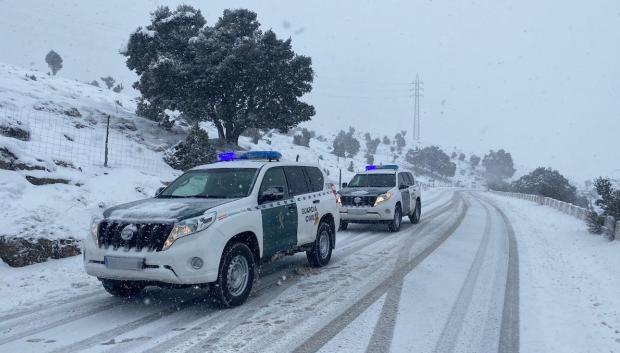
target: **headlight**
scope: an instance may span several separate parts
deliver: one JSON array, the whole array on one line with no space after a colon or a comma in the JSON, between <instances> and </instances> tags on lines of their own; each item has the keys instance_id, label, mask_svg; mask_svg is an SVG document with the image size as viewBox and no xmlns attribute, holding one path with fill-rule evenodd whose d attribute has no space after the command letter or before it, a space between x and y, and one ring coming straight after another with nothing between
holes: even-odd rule
<instances>
[{"instance_id":1,"label":"headlight","mask_svg":"<svg viewBox=\"0 0 620 353\"><path fill-rule=\"evenodd\" d=\"M98 232L100 221L101 223L102 218L98 216L94 216L91 218L90 233L90 234L97 247L99 246L98 236Z\"/></svg>"},{"instance_id":2,"label":"headlight","mask_svg":"<svg viewBox=\"0 0 620 353\"><path fill-rule=\"evenodd\" d=\"M175 224L164 244L162 250L166 250L171 247L174 242L178 239L195 233L203 230L209 227L216 219L216 212L207 212L200 216L188 219L175 223Z\"/></svg>"},{"instance_id":3,"label":"headlight","mask_svg":"<svg viewBox=\"0 0 620 353\"><path fill-rule=\"evenodd\" d=\"M374 205L375 207L388 200L392 197L392 193L391 192L387 192L383 194L382 194L377 197Z\"/></svg>"}]
</instances>

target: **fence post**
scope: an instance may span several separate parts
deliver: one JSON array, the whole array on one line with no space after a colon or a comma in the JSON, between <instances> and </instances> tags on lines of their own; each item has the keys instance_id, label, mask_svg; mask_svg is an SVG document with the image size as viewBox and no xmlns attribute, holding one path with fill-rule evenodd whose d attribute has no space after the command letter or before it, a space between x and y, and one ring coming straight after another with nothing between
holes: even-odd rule
<instances>
[{"instance_id":1,"label":"fence post","mask_svg":"<svg viewBox=\"0 0 620 353\"><path fill-rule=\"evenodd\" d=\"M106 129L105 147L104 158L104 167L108 167L108 147L109 135L110 115L107 116Z\"/></svg>"}]
</instances>

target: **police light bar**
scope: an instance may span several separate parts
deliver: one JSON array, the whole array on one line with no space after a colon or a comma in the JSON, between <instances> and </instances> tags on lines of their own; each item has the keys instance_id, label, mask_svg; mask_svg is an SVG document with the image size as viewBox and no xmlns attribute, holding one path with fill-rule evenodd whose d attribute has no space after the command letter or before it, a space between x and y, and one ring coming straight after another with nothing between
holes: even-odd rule
<instances>
[{"instance_id":1,"label":"police light bar","mask_svg":"<svg viewBox=\"0 0 620 353\"><path fill-rule=\"evenodd\" d=\"M386 164L388 165L383 165L378 168L383 169L387 169L398 170L400 166L392 164Z\"/></svg>"},{"instance_id":2,"label":"police light bar","mask_svg":"<svg viewBox=\"0 0 620 353\"><path fill-rule=\"evenodd\" d=\"M221 162L239 160L266 160L273 161L271 160L279 161L282 157L281 153L274 151L242 151L238 152L232 151L226 151L218 154L218 160Z\"/></svg>"},{"instance_id":3,"label":"police light bar","mask_svg":"<svg viewBox=\"0 0 620 353\"><path fill-rule=\"evenodd\" d=\"M374 165L367 165L365 168L366 171L368 171L380 169L386 169L397 170L399 169L398 165L390 164L386 165L382 165L378 166Z\"/></svg>"}]
</instances>

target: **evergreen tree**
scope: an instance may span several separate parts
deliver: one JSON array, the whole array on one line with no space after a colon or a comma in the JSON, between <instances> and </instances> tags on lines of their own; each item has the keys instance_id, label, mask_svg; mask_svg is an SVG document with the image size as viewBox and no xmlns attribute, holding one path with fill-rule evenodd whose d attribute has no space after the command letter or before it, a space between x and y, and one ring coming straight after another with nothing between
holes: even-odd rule
<instances>
[{"instance_id":1,"label":"evergreen tree","mask_svg":"<svg viewBox=\"0 0 620 353\"><path fill-rule=\"evenodd\" d=\"M298 99L312 90L313 73L310 57L298 55L292 50L291 39L284 40L278 39L272 30L261 31L256 13L245 9L226 10L213 26L208 26L200 11L188 5L181 5L175 10L160 6L152 15L150 24L131 34L127 49L123 54L127 57L127 66L139 75L139 81L133 85L145 98L158 109L179 110L188 121L210 121L217 128L219 139L229 144L236 144L241 133L248 128L275 129L286 131L300 123L309 120L315 113L314 107Z\"/></svg>"},{"instance_id":2,"label":"evergreen tree","mask_svg":"<svg viewBox=\"0 0 620 353\"><path fill-rule=\"evenodd\" d=\"M63 60L60 55L53 50L50 50L47 54L45 58L45 60L51 71L54 76L63 67L62 62L63 64Z\"/></svg>"},{"instance_id":3,"label":"evergreen tree","mask_svg":"<svg viewBox=\"0 0 620 353\"><path fill-rule=\"evenodd\" d=\"M102 77L100 78L105 84L108 89L112 89L113 88L115 83L115 79L110 76L106 76L108 77Z\"/></svg>"},{"instance_id":4,"label":"evergreen tree","mask_svg":"<svg viewBox=\"0 0 620 353\"><path fill-rule=\"evenodd\" d=\"M353 168L355 168L353 162L354 161L350 161L350 163L347 169L350 172L354 172L355 169Z\"/></svg>"},{"instance_id":5,"label":"evergreen tree","mask_svg":"<svg viewBox=\"0 0 620 353\"><path fill-rule=\"evenodd\" d=\"M300 132L300 133L294 135L293 138L293 144L301 146L309 147L310 140L315 136L315 133L305 128L303 128Z\"/></svg>"},{"instance_id":6,"label":"evergreen tree","mask_svg":"<svg viewBox=\"0 0 620 353\"><path fill-rule=\"evenodd\" d=\"M476 168L480 162L481 158L479 156L475 155L471 155L470 159L470 163L472 167L472 168Z\"/></svg>"},{"instance_id":7,"label":"evergreen tree","mask_svg":"<svg viewBox=\"0 0 620 353\"><path fill-rule=\"evenodd\" d=\"M405 134L406 136L406 131L402 131L396 134L394 139L396 143L396 147L399 153L403 151L402 150L406 145Z\"/></svg>"},{"instance_id":8,"label":"evergreen tree","mask_svg":"<svg viewBox=\"0 0 620 353\"><path fill-rule=\"evenodd\" d=\"M169 151L164 158L164 161L172 167L181 170L187 170L199 165L213 163L216 159L216 153L209 140L208 133L195 124L191 129L186 139L180 142Z\"/></svg>"},{"instance_id":9,"label":"evergreen tree","mask_svg":"<svg viewBox=\"0 0 620 353\"><path fill-rule=\"evenodd\" d=\"M496 152L492 150L488 154L483 157L482 164L486 170L486 177L488 181L496 181L501 180L512 177L514 175L515 171L511 154L501 149Z\"/></svg>"},{"instance_id":10,"label":"evergreen tree","mask_svg":"<svg viewBox=\"0 0 620 353\"><path fill-rule=\"evenodd\" d=\"M342 129L334 140L333 143L333 149L332 153L340 157L353 157L358 153L360 148L360 144L358 140L354 137L355 129L350 127L348 132L345 133Z\"/></svg>"},{"instance_id":11,"label":"evergreen tree","mask_svg":"<svg viewBox=\"0 0 620 353\"><path fill-rule=\"evenodd\" d=\"M464 153L460 153L458 158L460 161L464 161L466 156L465 155Z\"/></svg>"},{"instance_id":12,"label":"evergreen tree","mask_svg":"<svg viewBox=\"0 0 620 353\"><path fill-rule=\"evenodd\" d=\"M576 188L562 175L556 170L549 168L539 167L528 174L523 176L514 182L512 184L512 190L521 193L539 195L552 198L566 202L575 202L576 196Z\"/></svg>"},{"instance_id":13,"label":"evergreen tree","mask_svg":"<svg viewBox=\"0 0 620 353\"><path fill-rule=\"evenodd\" d=\"M453 177L456 171L456 167L455 163L451 162L449 156L437 146L429 146L416 151L411 149L407 153L405 157L408 162L413 165L416 169L438 175L444 177Z\"/></svg>"},{"instance_id":14,"label":"evergreen tree","mask_svg":"<svg viewBox=\"0 0 620 353\"><path fill-rule=\"evenodd\" d=\"M390 145L391 144L391 140L386 136L384 136L382 142L382 143L386 145Z\"/></svg>"},{"instance_id":15,"label":"evergreen tree","mask_svg":"<svg viewBox=\"0 0 620 353\"><path fill-rule=\"evenodd\" d=\"M116 93L120 93L123 89L124 88L122 84L123 83L116 85L112 90Z\"/></svg>"},{"instance_id":16,"label":"evergreen tree","mask_svg":"<svg viewBox=\"0 0 620 353\"><path fill-rule=\"evenodd\" d=\"M620 189L615 189L610 179L608 178L599 177L594 181L594 186L600 198L595 201L595 204L600 207L603 211L603 216L613 216L616 220L620 220Z\"/></svg>"}]
</instances>

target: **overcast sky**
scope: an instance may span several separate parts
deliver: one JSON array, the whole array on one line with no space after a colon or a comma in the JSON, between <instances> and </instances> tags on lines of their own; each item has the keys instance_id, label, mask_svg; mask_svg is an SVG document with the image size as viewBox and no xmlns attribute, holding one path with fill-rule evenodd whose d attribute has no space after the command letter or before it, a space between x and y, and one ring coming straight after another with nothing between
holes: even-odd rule
<instances>
[{"instance_id":1,"label":"overcast sky","mask_svg":"<svg viewBox=\"0 0 620 353\"><path fill-rule=\"evenodd\" d=\"M425 83L422 105L421 137L424 144L439 144L447 148L456 146L464 151L482 154L490 149L504 148L511 152L517 164L524 167L551 166L579 181L603 174L620 176L620 2L612 0L576 1L502 0L458 1L273 1L184 1L201 9L210 24L214 23L224 8L244 7L256 11L264 28L271 28L281 37L292 37L295 51L312 57L316 78L313 93L306 98L316 106L317 116L309 125L323 133L352 126L379 136L405 129L411 134L413 105L409 90L417 72ZM128 86L136 79L126 66L118 51L134 28L148 23L149 13L159 5L176 6L177 2L156 1L0 0L0 61L46 70L44 56L52 47L63 56L65 66L58 75L84 81L110 74Z\"/></svg>"}]
</instances>

